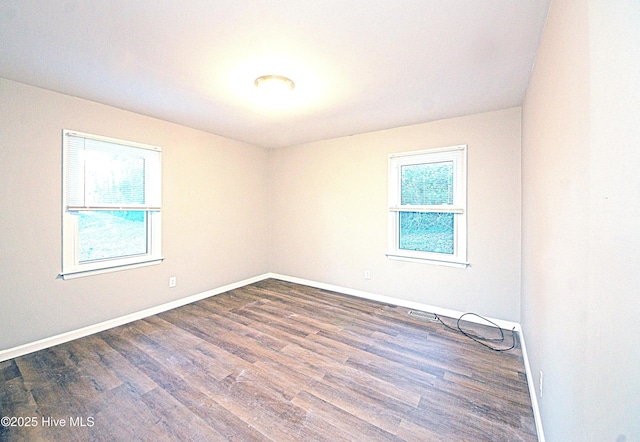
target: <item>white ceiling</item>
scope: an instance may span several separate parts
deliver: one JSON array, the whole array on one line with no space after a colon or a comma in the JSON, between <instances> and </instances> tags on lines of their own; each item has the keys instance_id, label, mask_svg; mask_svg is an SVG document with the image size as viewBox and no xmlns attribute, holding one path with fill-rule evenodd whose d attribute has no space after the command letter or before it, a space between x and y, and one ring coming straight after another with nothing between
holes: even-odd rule
<instances>
[{"instance_id":1,"label":"white ceiling","mask_svg":"<svg viewBox=\"0 0 640 442\"><path fill-rule=\"evenodd\" d=\"M278 147L522 105L550 0L91 0L1 0L0 5L0 76L10 79L148 115L260 146ZM297 86L287 101L272 109L257 101L253 79L264 74L280 74L292 78Z\"/></svg>"}]
</instances>

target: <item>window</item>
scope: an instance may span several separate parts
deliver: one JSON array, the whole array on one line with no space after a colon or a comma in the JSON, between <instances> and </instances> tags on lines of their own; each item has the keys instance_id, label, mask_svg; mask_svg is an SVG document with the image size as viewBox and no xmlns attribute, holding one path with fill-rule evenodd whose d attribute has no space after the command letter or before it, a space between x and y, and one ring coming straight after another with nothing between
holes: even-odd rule
<instances>
[{"instance_id":1,"label":"window","mask_svg":"<svg viewBox=\"0 0 640 442\"><path fill-rule=\"evenodd\" d=\"M71 131L63 130L63 250L62 275L65 279L161 262L161 148Z\"/></svg>"},{"instance_id":2,"label":"window","mask_svg":"<svg viewBox=\"0 0 640 442\"><path fill-rule=\"evenodd\" d=\"M395 154L389 155L389 247L388 256L392 258L412 260L466 267L466 159L467 147L464 145L437 149Z\"/></svg>"}]
</instances>

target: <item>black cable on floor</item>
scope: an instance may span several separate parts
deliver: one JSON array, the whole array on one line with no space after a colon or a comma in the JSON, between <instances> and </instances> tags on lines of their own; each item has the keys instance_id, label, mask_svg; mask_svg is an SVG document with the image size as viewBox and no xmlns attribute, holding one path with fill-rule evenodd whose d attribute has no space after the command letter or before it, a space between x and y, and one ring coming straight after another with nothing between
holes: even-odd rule
<instances>
[{"instance_id":1,"label":"black cable on floor","mask_svg":"<svg viewBox=\"0 0 640 442\"><path fill-rule=\"evenodd\" d=\"M515 339L515 327L511 330L512 344L509 348L499 348L486 343L489 342L499 343L504 342L505 338L504 330L495 323L475 313L465 313L459 317L457 321L457 328L452 327L443 322L439 315L435 314L436 319L447 328L461 333L468 338L496 352L505 352L514 349L516 344ZM483 337L463 330L460 325L463 317L468 315L472 315L477 317L496 327L500 332L501 337L492 339Z\"/></svg>"}]
</instances>

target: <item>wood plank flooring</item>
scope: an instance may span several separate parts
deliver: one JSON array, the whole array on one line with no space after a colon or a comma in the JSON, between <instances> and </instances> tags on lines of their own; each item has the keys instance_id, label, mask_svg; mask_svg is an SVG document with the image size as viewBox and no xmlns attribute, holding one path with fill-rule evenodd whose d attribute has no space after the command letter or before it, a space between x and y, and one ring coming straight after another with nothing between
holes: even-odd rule
<instances>
[{"instance_id":1,"label":"wood plank flooring","mask_svg":"<svg viewBox=\"0 0 640 442\"><path fill-rule=\"evenodd\" d=\"M537 441L535 426L519 345L510 352L496 353L437 323L409 317L406 309L271 279L68 343L0 363L0 416L14 417L13 426L0 426L0 441L166 441L508 441ZM484 335L496 332L475 326L476 332Z\"/></svg>"}]
</instances>

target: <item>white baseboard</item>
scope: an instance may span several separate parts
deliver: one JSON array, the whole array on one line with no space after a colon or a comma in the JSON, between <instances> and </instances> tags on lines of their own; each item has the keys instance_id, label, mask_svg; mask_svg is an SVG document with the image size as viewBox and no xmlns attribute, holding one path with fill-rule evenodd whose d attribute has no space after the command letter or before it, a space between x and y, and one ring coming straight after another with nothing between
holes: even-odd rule
<instances>
[{"instance_id":1,"label":"white baseboard","mask_svg":"<svg viewBox=\"0 0 640 442\"><path fill-rule=\"evenodd\" d=\"M223 286L194 295L120 317L78 329L53 336L5 350L0 350L0 362L14 358L90 335L160 313L173 309L210 297L247 285L269 278L269 273L257 276Z\"/></svg>"},{"instance_id":2,"label":"white baseboard","mask_svg":"<svg viewBox=\"0 0 640 442\"><path fill-rule=\"evenodd\" d=\"M273 273L268 274L272 278L294 283L337 292L348 295L412 309L431 312L443 316L453 318L458 318L466 312L458 311L421 303L353 289L343 287L295 277ZM487 318L502 328L509 330L514 329L520 333L520 324L515 322L492 318ZM468 321L486 325L487 323L476 317L469 316Z\"/></svg>"},{"instance_id":3,"label":"white baseboard","mask_svg":"<svg viewBox=\"0 0 640 442\"><path fill-rule=\"evenodd\" d=\"M528 385L534 416L538 438L538 442L545 442L545 438L542 423L539 407L537 399L537 395L528 356L523 332L520 330L520 341L525 368Z\"/></svg>"}]
</instances>

